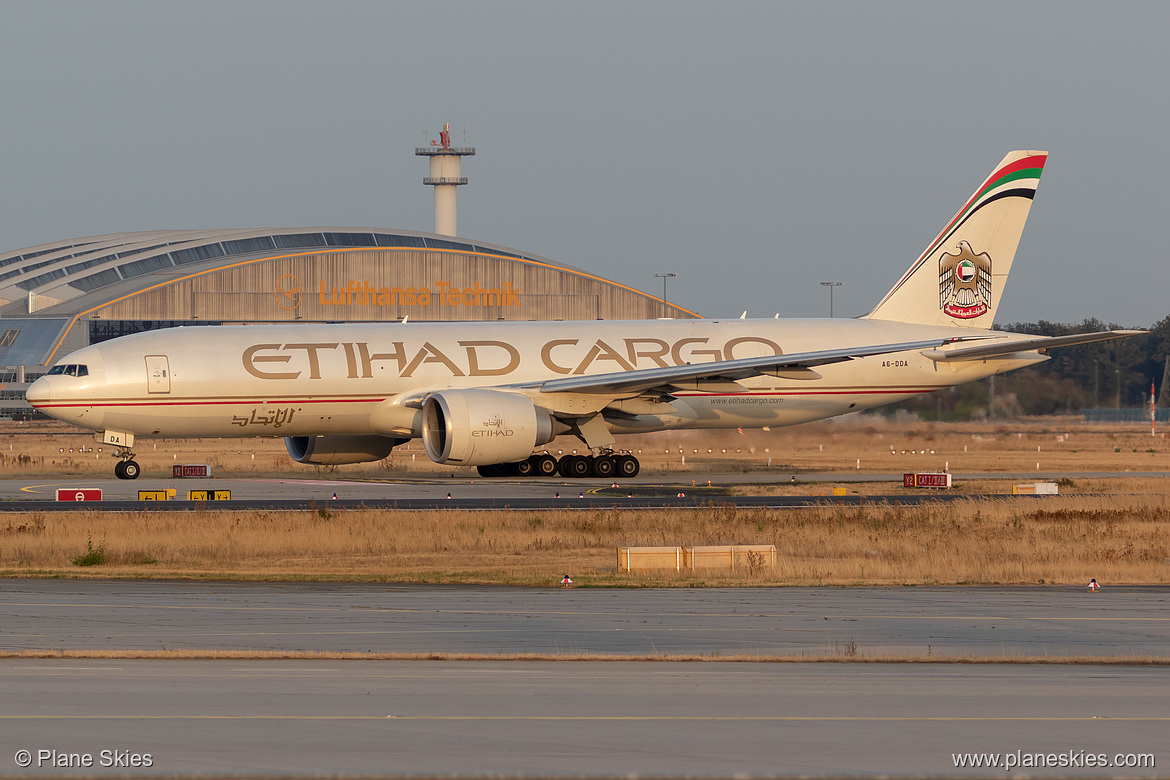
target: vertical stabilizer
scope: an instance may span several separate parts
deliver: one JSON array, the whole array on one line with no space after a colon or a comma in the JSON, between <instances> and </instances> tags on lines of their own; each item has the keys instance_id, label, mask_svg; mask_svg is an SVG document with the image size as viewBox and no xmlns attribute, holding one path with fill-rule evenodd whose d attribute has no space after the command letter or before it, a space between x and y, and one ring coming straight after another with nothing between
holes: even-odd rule
<instances>
[{"instance_id":1,"label":"vertical stabilizer","mask_svg":"<svg viewBox=\"0 0 1170 780\"><path fill-rule=\"evenodd\" d=\"M865 318L915 323L990 329L997 309L1047 156L1047 151L1013 151L1005 157L892 289Z\"/></svg>"}]
</instances>

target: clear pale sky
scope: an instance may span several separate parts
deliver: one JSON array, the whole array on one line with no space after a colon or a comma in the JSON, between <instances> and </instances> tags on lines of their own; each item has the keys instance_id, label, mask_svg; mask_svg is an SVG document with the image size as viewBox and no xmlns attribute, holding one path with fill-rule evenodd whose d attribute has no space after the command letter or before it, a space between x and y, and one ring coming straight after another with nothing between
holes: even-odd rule
<instances>
[{"instance_id":1,"label":"clear pale sky","mask_svg":"<svg viewBox=\"0 0 1170 780\"><path fill-rule=\"evenodd\" d=\"M421 183L428 166L412 150L449 121L455 142L478 147L462 166L471 183L459 191L459 235L526 250L660 295L656 273L675 272L668 298L708 316L826 316L829 296L819 281L843 281L834 296L837 316L861 315L872 307L1009 149L1039 149L1051 153L997 318L999 322L1096 318L1128 326L1148 326L1170 313L1163 233L1170 151L1167 141L1170 3L998 2L456 2L13 2L0 1L1 252L70 237L149 229L337 225L433 230L433 192Z\"/></svg>"}]
</instances>

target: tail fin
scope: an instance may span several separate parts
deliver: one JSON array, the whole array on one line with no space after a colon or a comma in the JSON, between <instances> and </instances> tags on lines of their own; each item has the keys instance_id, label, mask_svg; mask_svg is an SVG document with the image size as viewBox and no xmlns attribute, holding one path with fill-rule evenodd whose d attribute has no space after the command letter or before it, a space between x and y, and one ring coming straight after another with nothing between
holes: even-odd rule
<instances>
[{"instance_id":1,"label":"tail fin","mask_svg":"<svg viewBox=\"0 0 1170 780\"><path fill-rule=\"evenodd\" d=\"M915 323L990 329L1048 153L1037 151L1013 151L1006 156L892 289L865 318Z\"/></svg>"}]
</instances>

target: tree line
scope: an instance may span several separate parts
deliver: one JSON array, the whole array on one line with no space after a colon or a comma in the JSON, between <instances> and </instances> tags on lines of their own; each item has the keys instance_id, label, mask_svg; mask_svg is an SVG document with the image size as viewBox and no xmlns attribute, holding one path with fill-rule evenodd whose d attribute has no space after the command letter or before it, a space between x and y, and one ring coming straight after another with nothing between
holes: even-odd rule
<instances>
[{"instance_id":1,"label":"tree line","mask_svg":"<svg viewBox=\"0 0 1170 780\"><path fill-rule=\"evenodd\" d=\"M1051 350L1045 362L994 377L962 385L886 407L888 413L900 409L915 412L925 419L961 420L1022 415L1046 415L1077 412L1082 409L1097 407L1137 407L1149 404L1151 381L1159 394L1170 395L1170 387L1164 394L1162 389L1164 368L1170 351L1170 316L1166 316L1142 335ZM1090 318L1076 324L1055 323L1043 320L1032 323L1011 323L994 329L1039 336L1058 336L1117 329L1122 326Z\"/></svg>"}]
</instances>

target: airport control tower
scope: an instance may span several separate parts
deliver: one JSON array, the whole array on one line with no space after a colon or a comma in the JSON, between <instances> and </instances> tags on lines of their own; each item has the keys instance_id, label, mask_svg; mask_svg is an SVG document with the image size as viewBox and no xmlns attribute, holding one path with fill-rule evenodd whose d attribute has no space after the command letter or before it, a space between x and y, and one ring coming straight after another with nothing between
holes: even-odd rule
<instances>
[{"instance_id":1,"label":"airport control tower","mask_svg":"<svg viewBox=\"0 0 1170 780\"><path fill-rule=\"evenodd\" d=\"M415 148L415 155L430 157L430 176L424 178L422 183L435 187L435 233L443 235L457 235L456 226L456 187L468 183L467 177L460 177L461 157L475 154L474 147L451 147L449 125L445 123L441 132L439 141L431 141L431 146Z\"/></svg>"}]
</instances>

